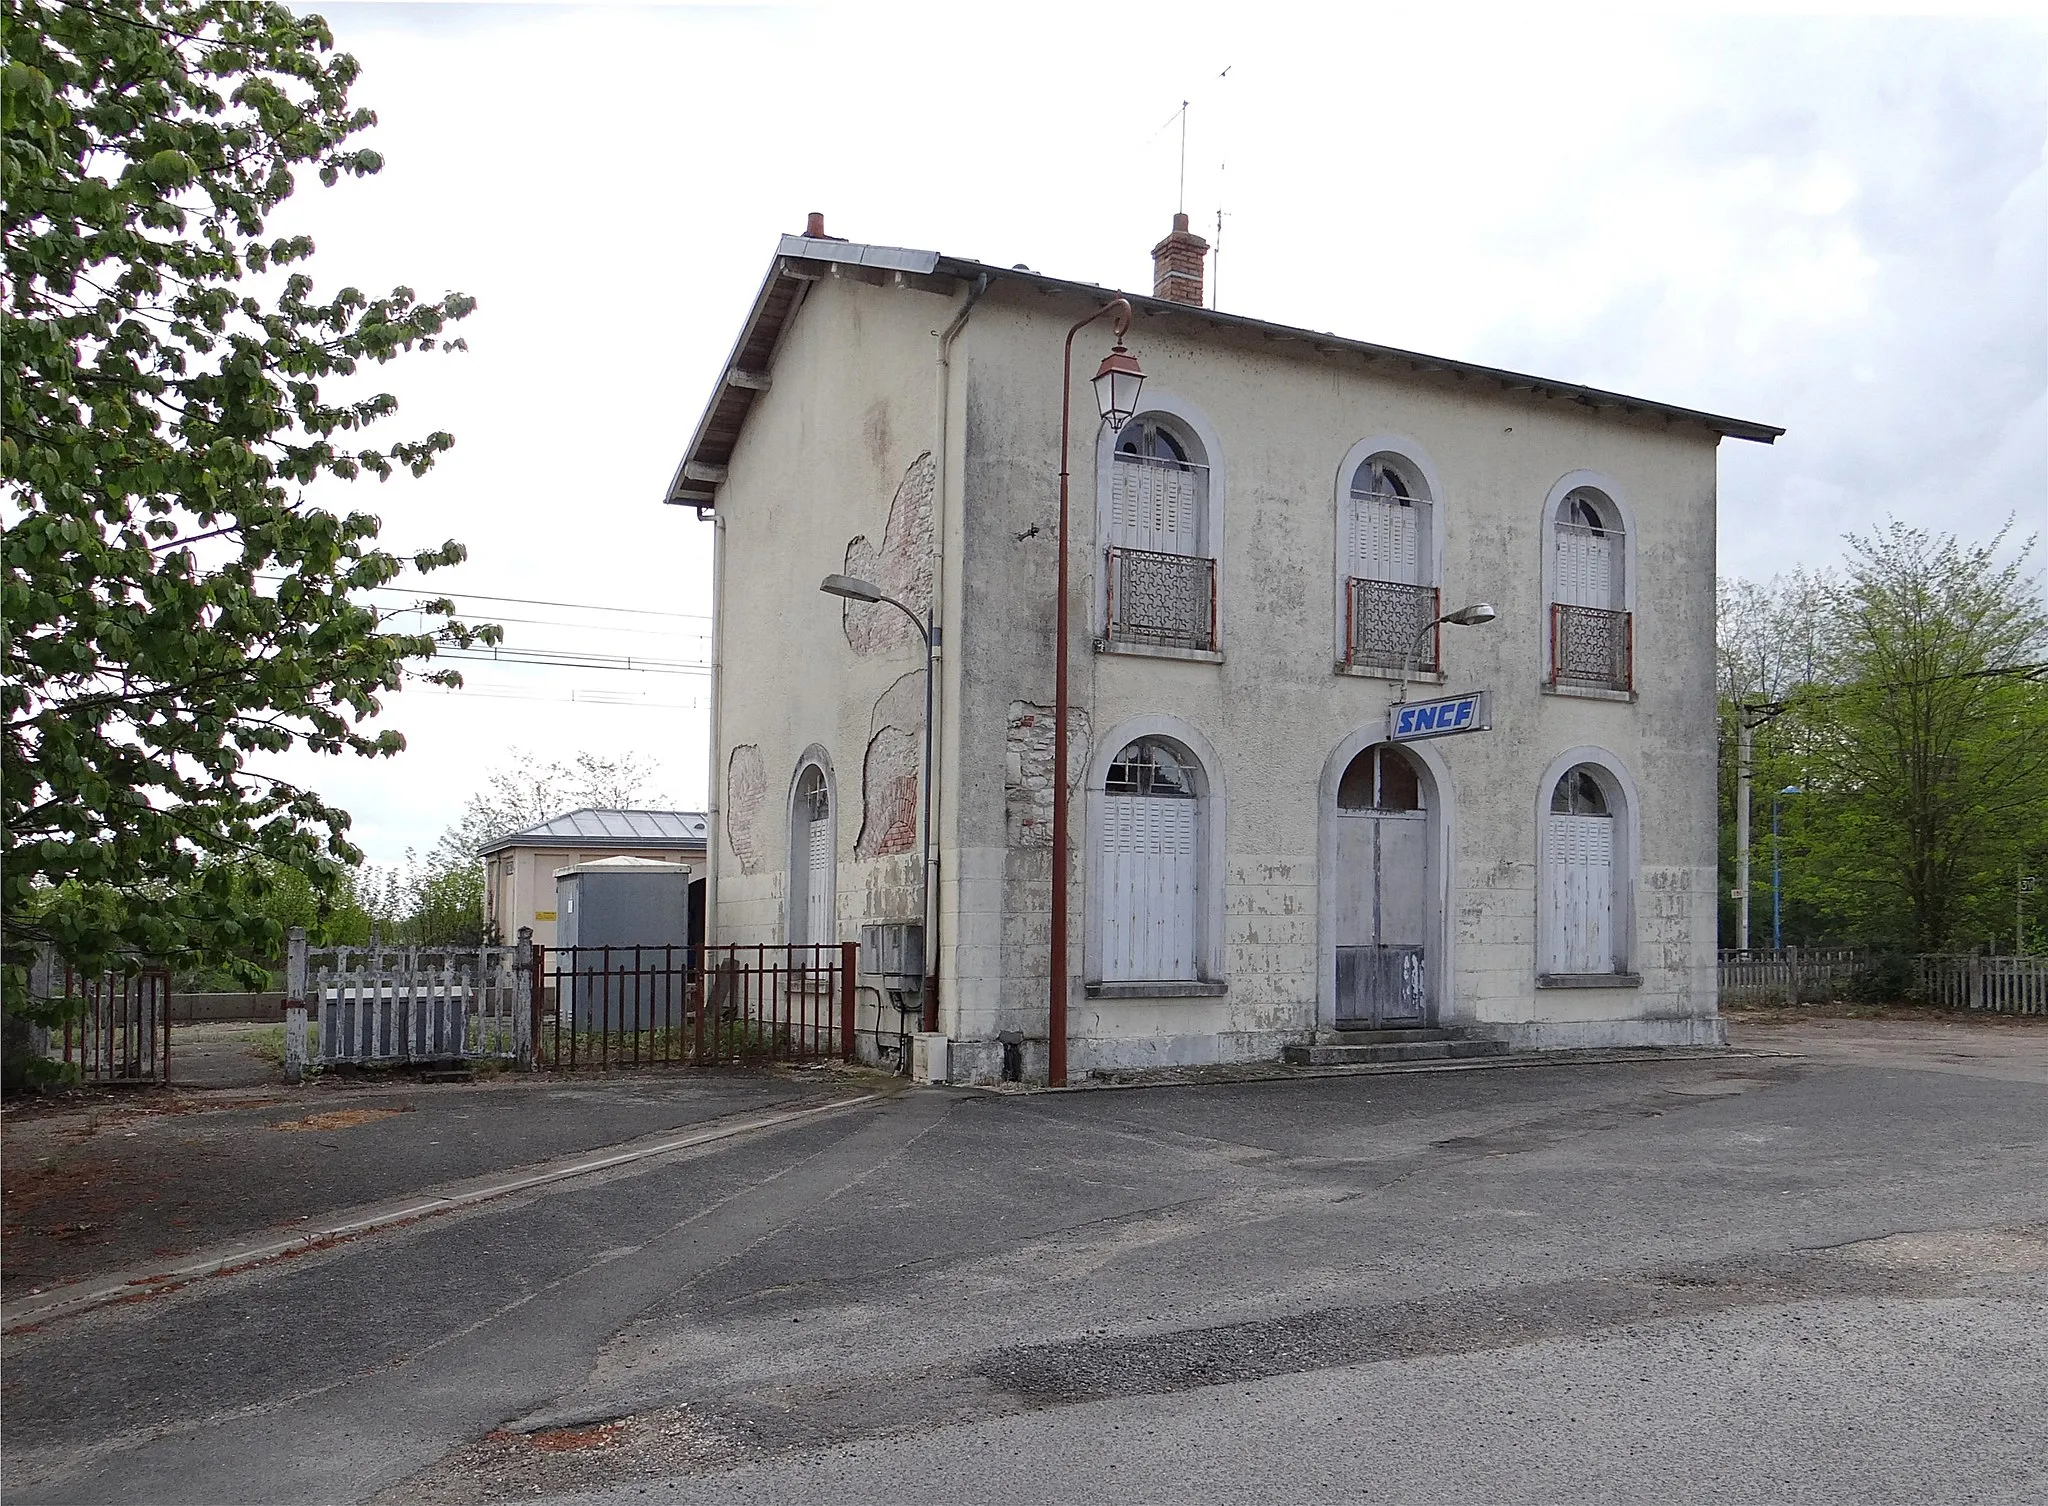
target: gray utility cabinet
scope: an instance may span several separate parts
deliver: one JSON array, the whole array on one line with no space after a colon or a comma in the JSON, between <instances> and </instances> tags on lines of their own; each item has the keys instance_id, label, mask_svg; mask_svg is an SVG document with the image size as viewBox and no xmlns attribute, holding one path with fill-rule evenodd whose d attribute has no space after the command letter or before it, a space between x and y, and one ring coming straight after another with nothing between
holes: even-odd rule
<instances>
[{"instance_id":1,"label":"gray utility cabinet","mask_svg":"<svg viewBox=\"0 0 2048 1506\"><path fill-rule=\"evenodd\" d=\"M549 969L559 989L569 990L574 1029L622 1031L677 1028L683 1024L692 959L689 950L689 890L691 869L685 865L631 857L615 857L556 870L557 945Z\"/></svg>"}]
</instances>

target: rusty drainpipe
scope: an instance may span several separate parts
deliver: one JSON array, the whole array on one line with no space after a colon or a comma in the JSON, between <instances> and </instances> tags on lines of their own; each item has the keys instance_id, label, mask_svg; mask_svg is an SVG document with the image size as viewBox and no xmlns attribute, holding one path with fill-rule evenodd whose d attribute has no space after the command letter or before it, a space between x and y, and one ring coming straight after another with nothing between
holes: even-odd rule
<instances>
[{"instance_id":1,"label":"rusty drainpipe","mask_svg":"<svg viewBox=\"0 0 2048 1506\"><path fill-rule=\"evenodd\" d=\"M934 751L942 745L932 721L938 701L935 681L947 637L938 627L944 616L945 550L948 511L946 491L950 408L950 350L990 283L989 273L978 274L962 307L942 333L938 333L936 438L934 448L934 525L931 641L927 661L926 749L923 860L924 864L925 948L921 1027L927 1034L939 1030L938 968L940 911L937 848L933 826L938 814L937 768Z\"/></svg>"},{"instance_id":2,"label":"rusty drainpipe","mask_svg":"<svg viewBox=\"0 0 2048 1506\"><path fill-rule=\"evenodd\" d=\"M1053 813L1053 854L1048 1042L1048 1086L1065 1086L1067 1076L1068 910L1068 800L1067 755L1069 704L1068 677L1069 641L1069 468L1072 348L1075 336L1086 326L1113 312L1115 337L1120 344L1134 316L1127 300L1119 296L1077 322L1068 330L1064 350L1060 444L1054 738L1052 791Z\"/></svg>"}]
</instances>

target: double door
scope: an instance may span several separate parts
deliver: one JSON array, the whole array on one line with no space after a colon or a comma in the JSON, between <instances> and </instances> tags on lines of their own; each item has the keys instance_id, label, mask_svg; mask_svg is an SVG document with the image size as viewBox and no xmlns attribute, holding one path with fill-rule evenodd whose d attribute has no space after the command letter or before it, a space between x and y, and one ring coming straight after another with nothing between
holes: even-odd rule
<instances>
[{"instance_id":1,"label":"double door","mask_svg":"<svg viewBox=\"0 0 2048 1506\"><path fill-rule=\"evenodd\" d=\"M1427 818L1423 811L1339 813L1337 817L1336 974L1336 1028L1341 1029L1416 1028L1427 1023L1428 985L1425 943L1427 884Z\"/></svg>"}]
</instances>

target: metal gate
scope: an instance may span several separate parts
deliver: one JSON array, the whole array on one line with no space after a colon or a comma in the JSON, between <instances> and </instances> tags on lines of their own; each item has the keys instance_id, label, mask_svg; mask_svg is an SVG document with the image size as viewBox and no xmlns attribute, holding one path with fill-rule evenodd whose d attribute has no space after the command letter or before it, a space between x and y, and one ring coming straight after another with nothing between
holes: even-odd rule
<instances>
[{"instance_id":1,"label":"metal gate","mask_svg":"<svg viewBox=\"0 0 2048 1506\"><path fill-rule=\"evenodd\" d=\"M167 969L149 968L133 974L80 975L67 966L63 971L63 998L84 1003L83 1014L64 1023L62 1035L62 1061L79 1069L82 1080L91 1083L165 1084L169 1072L171 975Z\"/></svg>"},{"instance_id":2,"label":"metal gate","mask_svg":"<svg viewBox=\"0 0 2048 1506\"><path fill-rule=\"evenodd\" d=\"M819 945L532 947L531 1033L535 1064L560 1068L735 1064L794 1059L853 1058L857 943Z\"/></svg>"}]
</instances>

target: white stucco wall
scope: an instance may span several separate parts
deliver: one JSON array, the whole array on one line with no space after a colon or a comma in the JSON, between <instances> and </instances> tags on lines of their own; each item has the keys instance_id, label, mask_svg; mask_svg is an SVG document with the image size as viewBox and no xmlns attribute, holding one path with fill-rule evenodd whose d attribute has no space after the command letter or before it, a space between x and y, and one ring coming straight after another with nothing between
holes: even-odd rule
<instances>
[{"instance_id":1,"label":"white stucco wall","mask_svg":"<svg viewBox=\"0 0 2048 1506\"><path fill-rule=\"evenodd\" d=\"M1089 625L1097 609L1096 470L1108 452L1085 437L1074 444L1073 692L1078 721L1103 730L1157 713L1184 719L1212 743L1230 793L1222 879L1224 997L1109 1001L1086 998L1087 800L1074 798L1069 1001L1074 1070L1268 1054L1327 1022L1333 963L1318 905L1323 771L1340 741L1376 742L1397 687L1388 680L1335 673L1331 648L1339 471L1366 436L1408 436L1425 454L1435 494L1445 608L1485 598L1502 614L1487 628L1445 629L1446 688L1493 691L1493 730L1430 744L1448 798L1439 938L1430 949L1436 1018L1536 1045L1695 1043L1720 1039L1714 999L1713 612L1715 437L1703 429L1621 417L1252 335L1202 330L1168 313L1141 317L1128 339L1152 385L1214 436L1220 518L1221 664L1093 652ZM1013 703L1051 704L1052 552L1059 340L1082 308L1034 294L987 300L961 342L968 367L966 615L956 647L964 664L957 865L976 882L958 898L959 974L950 991L959 1035L986 1038L1005 1028L1043 1036L1048 852L1015 842L996 756ZM1536 980L1538 783L1562 749L1601 748L1630 773L1640 793L1631 988L1539 989ZM1576 471L1607 477L1635 518L1637 699L1631 703L1546 690L1545 516L1554 485ZM1091 735L1072 758L1076 776L1099 749Z\"/></svg>"},{"instance_id":2,"label":"white stucco wall","mask_svg":"<svg viewBox=\"0 0 2048 1506\"><path fill-rule=\"evenodd\" d=\"M1436 1018L1536 1045L1695 1043L1721 1039L1714 998L1713 598L1715 437L1703 428L1619 415L1251 333L1216 330L1171 313L1142 315L1128 338L1151 382L1212 435L1220 505L1222 662L1191 662L1094 652L1098 450L1086 381L1107 329L1078 340L1073 468L1073 782L1077 792L1104 729L1164 715L1200 731L1229 793L1220 861L1219 997L1097 1000L1086 995L1088 801L1073 798L1069 1002L1073 1071L1271 1054L1329 1022L1333 962L1321 898L1326 774L1340 744L1377 741L1395 685L1333 669L1338 473L1363 439L1412 439L1430 474L1445 607L1485 598L1502 614L1487 628L1445 630L1446 689L1491 689L1494 730L1430 744L1439 838L1431 987ZM964 297L829 279L815 285L786 335L718 497L723 521L714 939L747 942L784 939L790 781L806 748L825 750L836 776L839 936L869 919L913 917L917 855L858 858L862 761L883 700L917 685L915 644L856 654L817 580L843 567L852 536L881 540L907 471L936 442L935 338ZM940 987L956 1076L994 1076L1005 1031L1022 1035L1027 1076L1044 1071L1050 855L1047 834L1060 342L1082 304L997 281L954 347L945 485L935 505L953 549L941 572ZM1561 752L1602 749L1639 791L1631 988L1538 988L1536 945L1539 782ZM1632 703L1546 690L1545 515L1559 481L1581 471L1605 478L1631 510L1637 697ZM863 1007L863 1027L895 1029L895 1015Z\"/></svg>"},{"instance_id":3,"label":"white stucco wall","mask_svg":"<svg viewBox=\"0 0 2048 1506\"><path fill-rule=\"evenodd\" d=\"M721 673L711 769L716 795L713 941L750 944L786 941L791 794L799 760L814 749L832 773L838 865L835 906L837 940L855 940L864 921L917 918L918 855L913 821L910 850L863 858L856 853L864 816L862 767L881 718L901 731L914 757L921 726L923 654L906 621L886 605L851 608L874 619L856 633L885 640L865 654L850 645L840 601L817 590L823 576L848 569L848 544L861 536L888 561L867 574L909 567L909 542L890 515L933 443L935 322L950 317L950 304L939 295L827 278L813 285L787 330L772 369L773 387L757 399L718 496L722 589L715 604ZM863 989L859 1019L863 1050L872 1054L879 1030L893 1044L898 1014Z\"/></svg>"}]
</instances>

